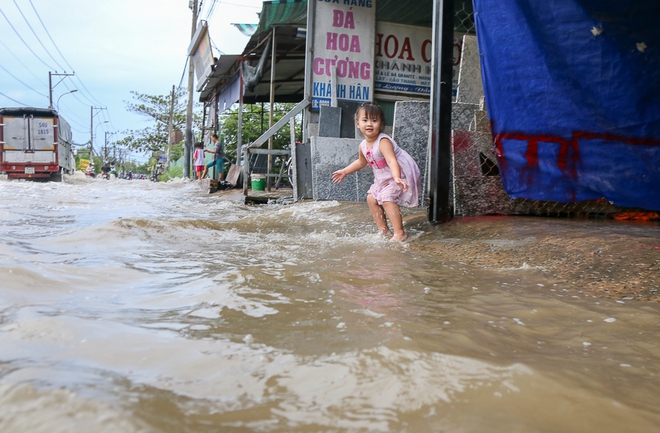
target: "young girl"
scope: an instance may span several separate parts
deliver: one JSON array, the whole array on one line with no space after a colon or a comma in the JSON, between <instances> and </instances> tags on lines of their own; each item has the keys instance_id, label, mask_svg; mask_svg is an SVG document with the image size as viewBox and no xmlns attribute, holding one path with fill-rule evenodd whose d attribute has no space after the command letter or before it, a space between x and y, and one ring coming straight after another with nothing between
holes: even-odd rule
<instances>
[{"instance_id":1,"label":"young girl","mask_svg":"<svg viewBox=\"0 0 660 433\"><path fill-rule=\"evenodd\" d=\"M195 144L195 150L193 156L196 174L198 180L202 180L202 174L204 170L205 166L205 162L203 145L201 142Z\"/></svg>"},{"instance_id":2,"label":"young girl","mask_svg":"<svg viewBox=\"0 0 660 433\"><path fill-rule=\"evenodd\" d=\"M365 104L357 110L355 117L357 126L365 138L359 145L359 158L343 169L334 172L331 177L335 183L341 182L346 176L363 168L368 164L372 167L374 175L374 183L368 191L367 202L379 231L383 236L392 236L393 241L404 241L407 237L403 228L403 224L399 206L414 207L418 205L418 198L421 188L419 168L411 156L404 150L400 148L392 138L381 132L384 122L384 115L382 109L376 104ZM385 216L389 218L392 228L392 232L388 226Z\"/></svg>"}]
</instances>

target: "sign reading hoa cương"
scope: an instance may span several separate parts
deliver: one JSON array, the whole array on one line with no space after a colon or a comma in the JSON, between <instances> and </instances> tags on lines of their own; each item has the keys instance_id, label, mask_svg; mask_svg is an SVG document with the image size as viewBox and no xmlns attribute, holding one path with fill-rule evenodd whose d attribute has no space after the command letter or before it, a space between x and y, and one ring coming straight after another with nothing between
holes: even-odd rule
<instances>
[{"instance_id":1,"label":"sign reading hoa c\u01b0\u01a1ng","mask_svg":"<svg viewBox=\"0 0 660 433\"><path fill-rule=\"evenodd\" d=\"M312 110L319 110L320 106L330 105L332 98L357 102L373 101L373 72L375 21L375 0L317 0L315 13L312 73L313 77L312 100Z\"/></svg>"},{"instance_id":2,"label":"sign reading hoa c\u01b0\u01a1ng","mask_svg":"<svg viewBox=\"0 0 660 433\"><path fill-rule=\"evenodd\" d=\"M423 27L417 27L387 22L378 22L375 42L376 46L375 58L374 89L380 93L400 93L429 96L431 87L431 67L432 51L431 28Z\"/></svg>"}]
</instances>

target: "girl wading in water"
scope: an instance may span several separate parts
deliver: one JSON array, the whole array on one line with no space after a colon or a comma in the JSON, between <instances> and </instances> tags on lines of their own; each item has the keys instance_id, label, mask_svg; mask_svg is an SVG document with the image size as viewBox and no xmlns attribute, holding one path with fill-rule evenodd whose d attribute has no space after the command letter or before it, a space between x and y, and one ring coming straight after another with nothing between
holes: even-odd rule
<instances>
[{"instance_id":1,"label":"girl wading in water","mask_svg":"<svg viewBox=\"0 0 660 433\"><path fill-rule=\"evenodd\" d=\"M339 183L348 175L370 165L374 174L374 183L368 191L367 202L379 231L383 236L391 236L393 241L403 241L408 237L405 232L399 206L412 207L418 206L419 192L421 188L419 168L411 156L404 150L400 148L392 138L381 132L384 122L384 115L382 109L376 104L364 104L357 111L355 117L356 125L365 138L359 145L359 158L343 169L334 172L332 176L333 182ZM392 227L391 231L388 226L386 215Z\"/></svg>"}]
</instances>

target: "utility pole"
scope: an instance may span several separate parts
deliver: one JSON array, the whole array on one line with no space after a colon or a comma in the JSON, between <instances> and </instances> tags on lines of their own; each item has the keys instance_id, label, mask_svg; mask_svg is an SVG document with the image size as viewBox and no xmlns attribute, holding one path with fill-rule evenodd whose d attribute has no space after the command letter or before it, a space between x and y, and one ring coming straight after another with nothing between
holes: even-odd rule
<instances>
[{"instance_id":1,"label":"utility pole","mask_svg":"<svg viewBox=\"0 0 660 433\"><path fill-rule=\"evenodd\" d=\"M191 158L193 143L192 123L193 107L194 81L194 65L192 55L189 56L188 79L188 101L186 113L186 121L185 142L184 157L183 178L190 178L190 172ZM191 36L191 41L194 36L196 31L198 15L198 0L192 0L189 2L193 12Z\"/></svg>"},{"instance_id":2,"label":"utility pole","mask_svg":"<svg viewBox=\"0 0 660 433\"><path fill-rule=\"evenodd\" d=\"M76 74L74 73L69 74L65 72L63 73L56 73L58 72L53 73L49 71L49 108L52 109L53 107L53 91L54 87L55 87L68 76L72 76ZM63 78L55 84L55 86L52 85L52 76L62 76ZM73 92L68 92L71 93Z\"/></svg>"},{"instance_id":3,"label":"utility pole","mask_svg":"<svg viewBox=\"0 0 660 433\"><path fill-rule=\"evenodd\" d=\"M171 99L168 129L168 139L167 154L166 167L169 167L170 161L171 146L173 139L172 134L173 136L173 115L174 107L175 89L175 85L172 86Z\"/></svg>"},{"instance_id":4,"label":"utility pole","mask_svg":"<svg viewBox=\"0 0 660 433\"><path fill-rule=\"evenodd\" d=\"M98 114L98 111L95 115L94 110L103 110L106 108L104 107L97 107L91 106L90 109L90 143L90 153L89 157L90 159L90 163L93 163L93 155L94 151L93 147L94 137L94 129L93 120L94 116Z\"/></svg>"},{"instance_id":5,"label":"utility pole","mask_svg":"<svg viewBox=\"0 0 660 433\"><path fill-rule=\"evenodd\" d=\"M89 157L90 163L93 163L93 126L94 108L96 107L91 106L90 109L90 139L89 143L90 145Z\"/></svg>"},{"instance_id":6,"label":"utility pole","mask_svg":"<svg viewBox=\"0 0 660 433\"><path fill-rule=\"evenodd\" d=\"M429 221L435 223L445 222L451 220L454 212L453 205L450 201L451 171L451 121L452 99L452 76L454 25L454 0L435 0L433 12L433 44L431 93L430 164L429 201L428 217Z\"/></svg>"},{"instance_id":7,"label":"utility pole","mask_svg":"<svg viewBox=\"0 0 660 433\"><path fill-rule=\"evenodd\" d=\"M105 131L104 151L103 152L104 157L103 158L104 160L108 160L109 153L108 150L108 136L111 136L116 134L116 132L111 132Z\"/></svg>"},{"instance_id":8,"label":"utility pole","mask_svg":"<svg viewBox=\"0 0 660 433\"><path fill-rule=\"evenodd\" d=\"M273 26L272 31L271 58L270 96L269 128L273 127L274 121L275 86L274 85L277 59L276 58L276 47L277 43L276 36L276 31L277 27ZM267 161L267 172L269 175L272 171L273 159L273 155L269 153ZM268 142L268 149L273 150L273 137L271 136ZM271 178L267 175L267 190L271 191ZM295 152L295 147L291 150Z\"/></svg>"}]
</instances>

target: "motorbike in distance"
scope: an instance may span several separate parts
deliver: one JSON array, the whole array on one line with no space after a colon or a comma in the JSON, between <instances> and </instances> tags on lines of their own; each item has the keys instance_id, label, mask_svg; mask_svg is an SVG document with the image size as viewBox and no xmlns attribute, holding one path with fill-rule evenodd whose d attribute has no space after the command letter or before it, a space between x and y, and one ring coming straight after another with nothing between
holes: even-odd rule
<instances>
[{"instance_id":1,"label":"motorbike in distance","mask_svg":"<svg viewBox=\"0 0 660 433\"><path fill-rule=\"evenodd\" d=\"M101 178L105 180L109 180L110 178L110 174L111 168L110 164L106 161L105 160L104 164L101 169L102 173Z\"/></svg>"},{"instance_id":2,"label":"motorbike in distance","mask_svg":"<svg viewBox=\"0 0 660 433\"><path fill-rule=\"evenodd\" d=\"M159 161L156 165L153 170L152 175L150 180L154 182L158 182L158 177L163 174L164 169L163 164L163 163Z\"/></svg>"},{"instance_id":3,"label":"motorbike in distance","mask_svg":"<svg viewBox=\"0 0 660 433\"><path fill-rule=\"evenodd\" d=\"M94 165L92 164L90 164L87 168L85 172L85 176L89 178L94 178L96 177L96 173L94 171Z\"/></svg>"}]
</instances>

